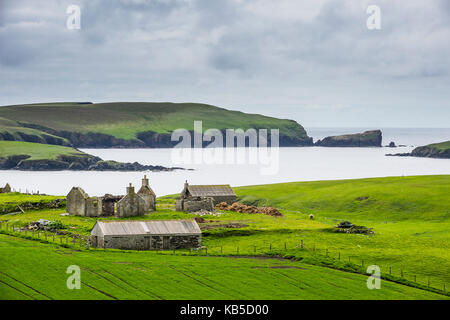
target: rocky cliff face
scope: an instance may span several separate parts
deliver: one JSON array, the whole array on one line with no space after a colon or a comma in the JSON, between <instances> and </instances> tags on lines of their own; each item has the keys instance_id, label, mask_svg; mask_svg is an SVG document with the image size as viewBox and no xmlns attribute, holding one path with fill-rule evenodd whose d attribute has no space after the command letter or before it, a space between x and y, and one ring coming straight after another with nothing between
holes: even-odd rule
<instances>
[{"instance_id":1,"label":"rocky cliff face","mask_svg":"<svg viewBox=\"0 0 450 320\"><path fill-rule=\"evenodd\" d=\"M375 130L371 131L366 131L362 133L334 136L327 137L321 140L318 140L315 144L316 146L331 147L381 147L382 137L382 132L379 130Z\"/></svg>"},{"instance_id":2,"label":"rocky cliff face","mask_svg":"<svg viewBox=\"0 0 450 320\"><path fill-rule=\"evenodd\" d=\"M43 140L42 137L32 135L22 136L20 141L33 142L62 145L78 148L171 148L179 143L176 141L171 141L171 133L159 133L152 131L137 132L136 139L129 140L116 138L111 135L100 133L85 133L65 131L59 131L49 128L32 124L21 123L22 126L42 131L49 134L47 140ZM309 146L313 146L313 138L306 136L287 136L280 133L279 140L279 147ZM18 140L11 136L2 136L0 132L0 140ZM55 136L65 138L68 142L63 139L49 139ZM270 135L268 132L268 142L270 146ZM203 142L205 148L210 142ZM222 130L224 137L225 135L225 130ZM190 131L192 136L193 131Z\"/></svg>"}]
</instances>

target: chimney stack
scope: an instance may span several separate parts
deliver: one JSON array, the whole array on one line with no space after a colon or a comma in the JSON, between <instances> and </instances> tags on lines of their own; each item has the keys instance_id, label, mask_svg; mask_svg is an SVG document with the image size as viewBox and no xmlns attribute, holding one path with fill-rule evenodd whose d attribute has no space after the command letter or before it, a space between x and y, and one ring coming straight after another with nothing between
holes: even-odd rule
<instances>
[{"instance_id":1,"label":"chimney stack","mask_svg":"<svg viewBox=\"0 0 450 320\"><path fill-rule=\"evenodd\" d=\"M134 188L130 182L129 185L127 188L127 194L130 195L134 195L135 191Z\"/></svg>"},{"instance_id":2,"label":"chimney stack","mask_svg":"<svg viewBox=\"0 0 450 320\"><path fill-rule=\"evenodd\" d=\"M149 180L145 174L144 177L142 180L142 186L147 186L148 188L149 184Z\"/></svg>"}]
</instances>

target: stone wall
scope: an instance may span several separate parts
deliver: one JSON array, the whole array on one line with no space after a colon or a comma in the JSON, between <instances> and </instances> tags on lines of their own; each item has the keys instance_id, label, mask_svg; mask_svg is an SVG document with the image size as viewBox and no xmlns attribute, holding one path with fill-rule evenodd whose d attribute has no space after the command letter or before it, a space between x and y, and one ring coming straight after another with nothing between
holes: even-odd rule
<instances>
[{"instance_id":1,"label":"stone wall","mask_svg":"<svg viewBox=\"0 0 450 320\"><path fill-rule=\"evenodd\" d=\"M237 197L233 195L234 196L212 196L214 204L214 205L218 204L222 202L225 202L229 204L230 205L237 201Z\"/></svg>"},{"instance_id":2,"label":"stone wall","mask_svg":"<svg viewBox=\"0 0 450 320\"><path fill-rule=\"evenodd\" d=\"M150 194L146 194L138 193L138 194L145 202L145 206L144 210L147 211L155 211L156 209L156 203L155 198L154 196Z\"/></svg>"},{"instance_id":3,"label":"stone wall","mask_svg":"<svg viewBox=\"0 0 450 320\"><path fill-rule=\"evenodd\" d=\"M145 211L145 201L138 195L133 193L133 194L128 193L118 202L116 206L117 210L116 215L118 217L124 217L137 216L144 215Z\"/></svg>"},{"instance_id":4,"label":"stone wall","mask_svg":"<svg viewBox=\"0 0 450 320\"><path fill-rule=\"evenodd\" d=\"M67 196L67 212L71 215L85 216L86 208L86 199L84 195L76 189L75 188L71 190Z\"/></svg>"},{"instance_id":5,"label":"stone wall","mask_svg":"<svg viewBox=\"0 0 450 320\"><path fill-rule=\"evenodd\" d=\"M212 211L214 208L214 202L212 198L206 197L208 198L196 198L180 199L176 200L176 210L178 211L193 212L203 210Z\"/></svg>"},{"instance_id":6,"label":"stone wall","mask_svg":"<svg viewBox=\"0 0 450 320\"><path fill-rule=\"evenodd\" d=\"M102 215L102 202L101 198L93 197L89 197L91 198L85 199L85 216L90 217L97 217Z\"/></svg>"}]
</instances>

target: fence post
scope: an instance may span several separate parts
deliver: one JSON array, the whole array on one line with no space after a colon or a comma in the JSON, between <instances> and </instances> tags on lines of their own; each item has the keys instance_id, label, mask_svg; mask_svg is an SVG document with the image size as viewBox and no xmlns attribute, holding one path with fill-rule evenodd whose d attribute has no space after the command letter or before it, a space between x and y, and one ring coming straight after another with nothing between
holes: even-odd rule
<instances>
[{"instance_id":1,"label":"fence post","mask_svg":"<svg viewBox=\"0 0 450 320\"><path fill-rule=\"evenodd\" d=\"M326 249L326 256L328 256L328 249Z\"/></svg>"},{"instance_id":2,"label":"fence post","mask_svg":"<svg viewBox=\"0 0 450 320\"><path fill-rule=\"evenodd\" d=\"M389 274L391 275L392 274L391 271L391 267L389 267Z\"/></svg>"},{"instance_id":3,"label":"fence post","mask_svg":"<svg viewBox=\"0 0 450 320\"><path fill-rule=\"evenodd\" d=\"M286 242L284 242L284 247L285 251L287 249L286 245Z\"/></svg>"},{"instance_id":4,"label":"fence post","mask_svg":"<svg viewBox=\"0 0 450 320\"><path fill-rule=\"evenodd\" d=\"M239 246L237 246L237 254L239 254Z\"/></svg>"},{"instance_id":5,"label":"fence post","mask_svg":"<svg viewBox=\"0 0 450 320\"><path fill-rule=\"evenodd\" d=\"M256 255L256 245L254 245L254 252Z\"/></svg>"},{"instance_id":6,"label":"fence post","mask_svg":"<svg viewBox=\"0 0 450 320\"><path fill-rule=\"evenodd\" d=\"M270 252L272 249L272 243L270 243Z\"/></svg>"},{"instance_id":7,"label":"fence post","mask_svg":"<svg viewBox=\"0 0 450 320\"><path fill-rule=\"evenodd\" d=\"M364 267L364 260L362 260L362 267Z\"/></svg>"},{"instance_id":8,"label":"fence post","mask_svg":"<svg viewBox=\"0 0 450 320\"><path fill-rule=\"evenodd\" d=\"M303 250L304 245L303 247L303 240L301 240L301 247Z\"/></svg>"},{"instance_id":9,"label":"fence post","mask_svg":"<svg viewBox=\"0 0 450 320\"><path fill-rule=\"evenodd\" d=\"M205 247L205 255L208 255L208 249L209 248Z\"/></svg>"},{"instance_id":10,"label":"fence post","mask_svg":"<svg viewBox=\"0 0 450 320\"><path fill-rule=\"evenodd\" d=\"M428 276L428 287L430 287L430 280Z\"/></svg>"},{"instance_id":11,"label":"fence post","mask_svg":"<svg viewBox=\"0 0 450 320\"><path fill-rule=\"evenodd\" d=\"M403 270L401 270L401 278L403 278Z\"/></svg>"},{"instance_id":12,"label":"fence post","mask_svg":"<svg viewBox=\"0 0 450 320\"><path fill-rule=\"evenodd\" d=\"M223 247L221 245L221 255L223 255Z\"/></svg>"},{"instance_id":13,"label":"fence post","mask_svg":"<svg viewBox=\"0 0 450 320\"><path fill-rule=\"evenodd\" d=\"M338 259L340 262L340 252L338 252Z\"/></svg>"}]
</instances>

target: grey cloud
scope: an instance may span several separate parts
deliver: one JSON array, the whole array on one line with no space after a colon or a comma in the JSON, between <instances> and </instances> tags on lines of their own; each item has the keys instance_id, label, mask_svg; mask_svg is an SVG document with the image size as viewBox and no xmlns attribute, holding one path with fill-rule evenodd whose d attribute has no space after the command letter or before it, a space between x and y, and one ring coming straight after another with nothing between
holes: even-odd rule
<instances>
[{"instance_id":1,"label":"grey cloud","mask_svg":"<svg viewBox=\"0 0 450 320\"><path fill-rule=\"evenodd\" d=\"M0 1L0 79L3 85L0 89L0 104L48 100L161 100L206 102L247 111L272 114L286 111L285 117L291 115L299 120L323 118L327 105L337 113L335 106L341 105L352 106L341 110L343 119L349 119L349 113L364 107L369 119L373 109L373 121L384 122L379 117L380 109L390 112L401 120L400 111L407 107L419 109L431 99L439 110L445 110L450 94L444 89L450 78L450 45L449 2L444 0L398 2L377 0L382 9L382 31L368 31L365 25L367 15L364 8L373 1L331 0L277 0L132 0L110 1L92 0L68 1L8 1ZM81 4L81 30L71 31L65 28L66 6L73 3ZM318 105L322 108L300 108L301 106ZM333 122L337 114L325 121Z\"/></svg>"}]
</instances>

